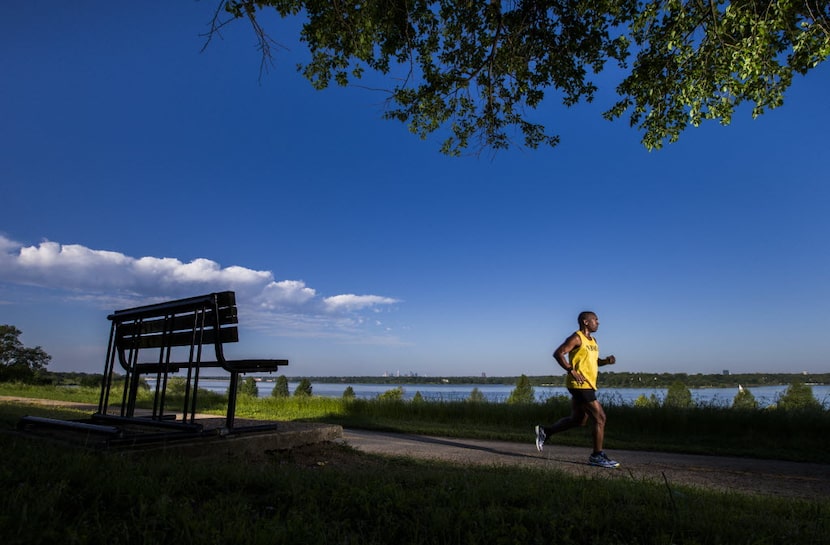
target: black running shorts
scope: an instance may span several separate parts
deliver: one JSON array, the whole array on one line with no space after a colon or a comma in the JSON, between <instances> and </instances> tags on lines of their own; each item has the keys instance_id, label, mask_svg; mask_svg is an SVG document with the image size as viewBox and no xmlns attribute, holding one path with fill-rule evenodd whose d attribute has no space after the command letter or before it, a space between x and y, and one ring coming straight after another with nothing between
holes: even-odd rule
<instances>
[{"instance_id":1,"label":"black running shorts","mask_svg":"<svg viewBox=\"0 0 830 545\"><path fill-rule=\"evenodd\" d=\"M597 400L596 391L592 389L583 389L569 388L568 390L571 394L574 401L581 404L588 404L592 402Z\"/></svg>"}]
</instances>

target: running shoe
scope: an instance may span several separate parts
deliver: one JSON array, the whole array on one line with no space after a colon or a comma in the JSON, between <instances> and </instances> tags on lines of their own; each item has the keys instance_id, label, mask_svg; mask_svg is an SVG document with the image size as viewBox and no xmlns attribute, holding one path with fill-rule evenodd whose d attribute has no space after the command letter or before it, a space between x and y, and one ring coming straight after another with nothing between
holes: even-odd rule
<instances>
[{"instance_id":1,"label":"running shoe","mask_svg":"<svg viewBox=\"0 0 830 545\"><path fill-rule=\"evenodd\" d=\"M546 439L546 435L541 425L537 425L535 428L536 438L536 447L538 451L542 452L544 443Z\"/></svg>"},{"instance_id":2,"label":"running shoe","mask_svg":"<svg viewBox=\"0 0 830 545\"><path fill-rule=\"evenodd\" d=\"M607 457L604 452L599 452L601 453L589 455L589 465L591 465L606 468L616 468L620 466L620 463Z\"/></svg>"}]
</instances>

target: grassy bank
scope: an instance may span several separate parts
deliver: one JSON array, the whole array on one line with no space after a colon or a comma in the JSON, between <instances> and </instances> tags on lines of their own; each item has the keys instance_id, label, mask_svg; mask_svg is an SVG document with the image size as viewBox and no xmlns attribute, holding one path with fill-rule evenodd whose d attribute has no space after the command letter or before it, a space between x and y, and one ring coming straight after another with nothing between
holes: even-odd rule
<instances>
[{"instance_id":1,"label":"grassy bank","mask_svg":"<svg viewBox=\"0 0 830 545\"><path fill-rule=\"evenodd\" d=\"M823 410L786 410L780 409L746 410L718 407L671 408L667 407L637 407L621 404L610 404L605 407L608 418L606 433L606 448L739 456L826 463L826 438L830 436L830 412ZM340 424L346 427L385 430L446 436L532 442L532 427L538 423L551 423L571 410L567 398L552 398L544 403L521 404L458 402L421 402L372 399L368 400L319 397L255 398L240 395L236 416L261 419L317 421ZM81 402L98 403L98 390L94 388L73 388L0 384L0 394ZM583 428L555 436L552 441L560 444L590 446L590 430ZM224 396L204 391L200 395L201 411L223 414L227 403ZM149 407L152 397L148 394L139 403ZM173 400L168 406L178 406Z\"/></svg>"},{"instance_id":2,"label":"grassy bank","mask_svg":"<svg viewBox=\"0 0 830 545\"><path fill-rule=\"evenodd\" d=\"M823 544L830 529L830 507L822 503L712 492L632 480L574 477L553 470L458 466L370 456L331 444L311 453L277 454L262 464L247 464L245 460L184 459L162 453L149 458L62 448L48 443L2 433L0 437L0 531L4 544L79 543L184 543L217 544L238 543L481 544L750 544ZM0 425L9 429L23 413L75 418L82 412L49 410L40 407L0 404Z\"/></svg>"}]
</instances>

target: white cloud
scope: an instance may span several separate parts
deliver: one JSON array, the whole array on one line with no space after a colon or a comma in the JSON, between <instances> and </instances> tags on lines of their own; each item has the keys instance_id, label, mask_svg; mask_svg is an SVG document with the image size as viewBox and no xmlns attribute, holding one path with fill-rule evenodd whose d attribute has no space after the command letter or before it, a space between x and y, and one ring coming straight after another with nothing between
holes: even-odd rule
<instances>
[{"instance_id":1,"label":"white cloud","mask_svg":"<svg viewBox=\"0 0 830 545\"><path fill-rule=\"evenodd\" d=\"M346 311L354 311L361 310L368 307L374 307L380 305L387 305L397 303L398 300L391 298L372 295L364 295L344 294L325 298L324 302L326 309L333 312Z\"/></svg>"},{"instance_id":2,"label":"white cloud","mask_svg":"<svg viewBox=\"0 0 830 545\"><path fill-rule=\"evenodd\" d=\"M291 306L304 304L312 300L316 297L316 293L314 289L307 287L304 282L293 280L286 280L277 282L272 281L263 288L261 305L266 308L278 308L286 305Z\"/></svg>"},{"instance_id":3,"label":"white cloud","mask_svg":"<svg viewBox=\"0 0 830 545\"><path fill-rule=\"evenodd\" d=\"M43 287L71 292L75 300L95 301L110 309L123 308L157 300L170 299L215 291L234 290L241 305L249 305L249 314L261 328L275 327L281 331L302 331L306 334L353 334L363 321L357 313L397 304L397 299L375 295L360 295L348 294L323 297L301 280L277 280L271 271L255 270L236 265L225 267L210 259L198 258L186 263L171 257L131 257L118 252L91 249L80 245L45 241L35 246L24 246L0 234L0 282Z\"/></svg>"}]
</instances>

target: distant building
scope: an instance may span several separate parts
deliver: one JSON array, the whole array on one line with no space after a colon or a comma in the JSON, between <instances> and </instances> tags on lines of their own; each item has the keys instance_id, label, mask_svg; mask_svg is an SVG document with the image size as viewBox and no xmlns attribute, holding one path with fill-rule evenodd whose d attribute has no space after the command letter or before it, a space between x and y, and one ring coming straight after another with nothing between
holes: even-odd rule
<instances>
[{"instance_id":1,"label":"distant building","mask_svg":"<svg viewBox=\"0 0 830 545\"><path fill-rule=\"evenodd\" d=\"M728 376L730 375L730 371L727 369L722 371L724 376Z\"/></svg>"}]
</instances>

